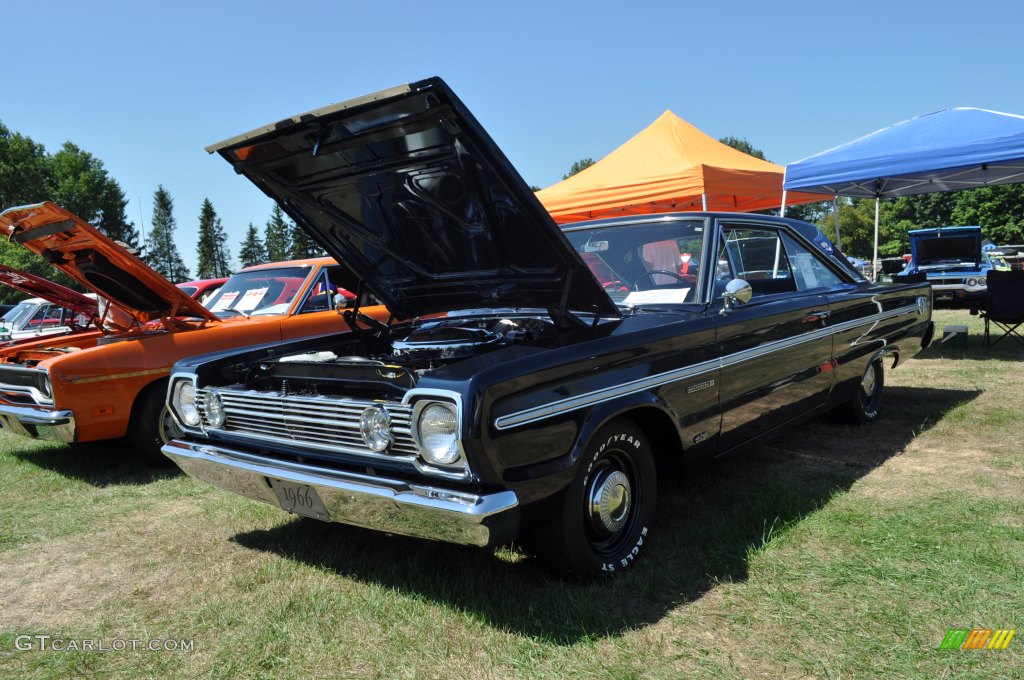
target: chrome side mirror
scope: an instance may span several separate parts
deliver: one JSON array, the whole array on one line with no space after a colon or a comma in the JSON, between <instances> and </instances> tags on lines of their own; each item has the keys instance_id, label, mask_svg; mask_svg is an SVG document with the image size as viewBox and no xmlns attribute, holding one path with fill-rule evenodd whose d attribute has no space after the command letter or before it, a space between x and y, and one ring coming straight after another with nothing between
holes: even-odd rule
<instances>
[{"instance_id":1,"label":"chrome side mirror","mask_svg":"<svg viewBox=\"0 0 1024 680\"><path fill-rule=\"evenodd\" d=\"M727 313L733 305L742 305L748 303L752 296L752 289L749 283L742 279L732 279L726 286L723 296L723 305L722 314Z\"/></svg>"}]
</instances>

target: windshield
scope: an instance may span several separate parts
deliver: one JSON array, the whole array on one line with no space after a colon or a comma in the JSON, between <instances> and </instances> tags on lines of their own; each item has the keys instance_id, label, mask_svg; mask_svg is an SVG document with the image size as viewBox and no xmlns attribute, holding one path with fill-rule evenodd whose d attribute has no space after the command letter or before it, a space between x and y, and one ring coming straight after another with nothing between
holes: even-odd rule
<instances>
[{"instance_id":1,"label":"windshield","mask_svg":"<svg viewBox=\"0 0 1024 680\"><path fill-rule=\"evenodd\" d=\"M23 301L7 312L0 320L1 325L8 329L17 329L21 327L38 305L36 302Z\"/></svg>"},{"instance_id":2,"label":"windshield","mask_svg":"<svg viewBox=\"0 0 1024 680\"><path fill-rule=\"evenodd\" d=\"M601 285L616 304L631 306L638 305L695 303L700 287L702 274L700 267L704 250L705 224L702 220L662 220L654 222L642 222L587 229L569 230L565 234Z\"/></svg>"},{"instance_id":3,"label":"windshield","mask_svg":"<svg viewBox=\"0 0 1024 680\"><path fill-rule=\"evenodd\" d=\"M205 303L212 312L222 318L240 315L245 316L283 314L288 312L294 299L311 271L310 267L296 266L270 269L264 269L237 273L228 279L213 298Z\"/></svg>"}]
</instances>

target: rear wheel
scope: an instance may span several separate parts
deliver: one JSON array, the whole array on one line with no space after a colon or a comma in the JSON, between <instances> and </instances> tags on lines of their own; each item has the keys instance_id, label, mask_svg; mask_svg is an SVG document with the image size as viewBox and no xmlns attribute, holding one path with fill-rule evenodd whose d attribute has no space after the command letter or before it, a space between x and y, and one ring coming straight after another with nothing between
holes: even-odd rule
<instances>
[{"instance_id":1,"label":"rear wheel","mask_svg":"<svg viewBox=\"0 0 1024 680\"><path fill-rule=\"evenodd\" d=\"M869 364L863 375L856 394L845 406L844 413L847 419L855 424L863 424L873 421L879 416L884 386L884 369L881 359L876 359Z\"/></svg>"},{"instance_id":2,"label":"rear wheel","mask_svg":"<svg viewBox=\"0 0 1024 680\"><path fill-rule=\"evenodd\" d=\"M165 390L158 385L148 389L134 409L128 431L127 438L130 444L148 464L159 466L166 466L172 463L160 450L163 444L180 435L181 431L165 404Z\"/></svg>"},{"instance_id":3,"label":"rear wheel","mask_svg":"<svg viewBox=\"0 0 1024 680\"><path fill-rule=\"evenodd\" d=\"M531 541L538 555L561 573L587 579L605 573L619 572L631 566L639 555L648 538L655 510L657 480L653 454L644 433L631 421L619 418L602 428L592 439L579 463L578 472L562 498L554 517L535 531Z\"/></svg>"}]
</instances>

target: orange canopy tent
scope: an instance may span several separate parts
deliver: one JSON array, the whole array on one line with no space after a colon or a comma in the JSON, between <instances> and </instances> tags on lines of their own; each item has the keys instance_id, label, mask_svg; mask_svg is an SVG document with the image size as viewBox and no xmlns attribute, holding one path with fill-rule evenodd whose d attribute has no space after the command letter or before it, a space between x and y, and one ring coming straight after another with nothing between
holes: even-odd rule
<instances>
[{"instance_id":1,"label":"orange canopy tent","mask_svg":"<svg viewBox=\"0 0 1024 680\"><path fill-rule=\"evenodd\" d=\"M573 176L538 192L537 197L559 224L589 219L664 212L703 210L748 212L780 207L783 200L783 167L738 151L708 136L670 111L665 111L657 120L598 162ZM786 205L833 199L831 195L789 193L786 197Z\"/></svg>"}]
</instances>

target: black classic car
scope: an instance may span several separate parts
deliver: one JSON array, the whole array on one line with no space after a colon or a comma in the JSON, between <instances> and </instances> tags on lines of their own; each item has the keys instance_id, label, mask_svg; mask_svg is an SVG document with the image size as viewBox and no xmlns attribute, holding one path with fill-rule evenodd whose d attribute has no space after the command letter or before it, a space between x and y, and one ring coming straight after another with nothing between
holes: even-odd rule
<instances>
[{"instance_id":1,"label":"black classic car","mask_svg":"<svg viewBox=\"0 0 1024 680\"><path fill-rule=\"evenodd\" d=\"M290 118L211 147L275 200L334 257L346 264L356 302L340 312L339 334L194 358L176 364L167 399L185 435L162 450L191 476L297 514L408 535L487 547L522 537L541 556L565 572L585 577L628 568L652 539L659 462L722 455L826 410L838 408L860 423L878 416L886 368L913 356L932 339L931 294L927 284L871 284L854 271L815 226L798 221L745 214L679 213L579 223L560 230L480 125L442 80L430 79ZM359 305L371 292L395 314L387 324L360 315Z\"/></svg>"}]
</instances>

